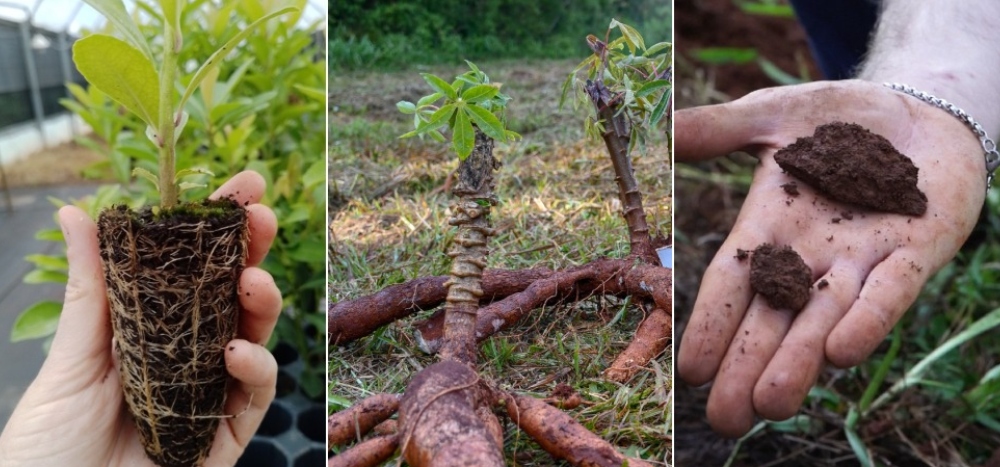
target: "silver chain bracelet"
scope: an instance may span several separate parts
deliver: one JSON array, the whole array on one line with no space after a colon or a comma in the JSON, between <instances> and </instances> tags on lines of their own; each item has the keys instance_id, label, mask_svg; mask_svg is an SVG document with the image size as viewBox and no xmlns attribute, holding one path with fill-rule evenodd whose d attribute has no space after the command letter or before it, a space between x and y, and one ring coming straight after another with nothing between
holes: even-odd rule
<instances>
[{"instance_id":1,"label":"silver chain bracelet","mask_svg":"<svg viewBox=\"0 0 1000 467\"><path fill-rule=\"evenodd\" d=\"M995 142L989 138L983 127L964 111L948 101L936 97L903 84L895 83L882 83L887 87L919 99L934 106L946 111L960 120L967 125L980 140L983 149L985 153L985 163L987 171L987 193L991 187L994 176L994 172L1000 164L1000 153Z\"/></svg>"}]
</instances>

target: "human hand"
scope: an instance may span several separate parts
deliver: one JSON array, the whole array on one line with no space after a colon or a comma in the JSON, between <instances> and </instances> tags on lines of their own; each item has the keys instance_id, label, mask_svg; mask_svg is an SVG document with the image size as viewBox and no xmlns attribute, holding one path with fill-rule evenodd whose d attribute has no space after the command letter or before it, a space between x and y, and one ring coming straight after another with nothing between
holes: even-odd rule
<instances>
[{"instance_id":1,"label":"human hand","mask_svg":"<svg viewBox=\"0 0 1000 467\"><path fill-rule=\"evenodd\" d=\"M728 104L677 111L676 116L676 148L678 161L694 161L745 149L760 158L751 187L732 231L706 271L678 353L678 375L693 386L714 380L706 410L711 427L724 436L739 437L751 429L755 414L778 421L795 415L826 361L843 368L860 364L879 344L915 299L927 279L954 256L975 225L986 192L984 154L976 137L958 119L935 107L867 81L823 82L762 90ZM801 137L812 135L816 126L836 121L857 123L886 138L919 168L918 188L928 196L927 212L919 218L877 212L832 201L801 182L797 183L800 194L790 205L781 185L795 180L774 163L774 152ZM793 247L814 273L810 300L801 312L772 309L749 285L749 262L735 259L737 249L751 250L764 242ZM831 221L845 210L854 213L853 220ZM815 285L825 279L830 285L820 290Z\"/></svg>"},{"instance_id":2,"label":"human hand","mask_svg":"<svg viewBox=\"0 0 1000 467\"><path fill-rule=\"evenodd\" d=\"M50 351L38 375L23 396L0 437L0 457L5 465L116 465L129 466L154 465L146 456L124 401L112 348L112 331L95 223L79 208L68 206L60 209L59 218L67 244L67 254L70 267L64 306ZM270 275L256 266L265 257L276 234L277 224L273 211L258 203L265 190L263 177L253 172L243 172L233 177L213 194L213 198L233 195L241 205L247 203L250 234L247 264L239 283L241 312L237 338L228 343L225 358L228 372L233 378L226 401L226 413L240 416L221 420L206 466L233 465L247 446L275 395L277 365L273 357L263 346L273 330L281 308L281 295Z\"/></svg>"}]
</instances>

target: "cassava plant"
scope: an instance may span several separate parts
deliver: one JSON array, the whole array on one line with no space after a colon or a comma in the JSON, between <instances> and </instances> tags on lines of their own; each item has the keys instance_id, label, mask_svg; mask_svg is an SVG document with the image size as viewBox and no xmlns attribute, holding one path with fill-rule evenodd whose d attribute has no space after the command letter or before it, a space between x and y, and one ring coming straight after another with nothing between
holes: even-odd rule
<instances>
[{"instance_id":1,"label":"cassava plant","mask_svg":"<svg viewBox=\"0 0 1000 467\"><path fill-rule=\"evenodd\" d=\"M594 295L630 296L651 311L638 332L643 347L607 376L624 382L664 348L669 338L671 303L671 271L653 263L655 255L634 177L629 187L621 189L626 218L635 217L636 204L642 223L629 224L633 246L630 257L619 259L606 258L558 272L542 268L514 271L485 269L486 241L492 233L488 222L472 222L493 206L491 173L496 164L492 157L477 159L477 152L492 153L490 136L509 137L513 135L468 116L481 101L490 105L483 110L500 110L492 105L508 100L497 93L474 90L488 81L471 79L467 73L451 84L425 74L425 79L437 92L415 103L400 102L399 109L414 116L417 129L405 136L427 133L440 140L438 129L451 128L454 149L471 155L460 164L450 223L460 226L449 255L453 260L450 276L421 278L385 288L371 296L331 304L327 325L331 345L345 346L385 325L421 310L444 306L428 319L416 325L416 340L425 351L438 353L439 362L418 372L402 395L379 393L329 417L330 446L343 446L358 438L360 442L331 458L329 466L377 466L398 451L413 466L478 465L505 465L502 453L503 430L496 413L503 414L554 457L567 460L571 465L592 466L650 465L641 459L629 458L561 410L579 405L581 397L565 386L544 400L503 390L481 377L477 367L477 344L510 327L533 311L558 302L575 302ZM398 428L363 441L359 438L397 412ZM631 174L628 150L633 144L625 138L623 151L611 157L625 157L625 164L614 163L619 180ZM648 108L651 117L667 87L658 82L640 97L656 104ZM611 125L600 119L587 125L603 129ZM654 50L650 63L667 64ZM649 128L651 119L629 121ZM646 85L630 77L628 87ZM646 76L658 79L665 75L658 71ZM480 93L491 96L470 104ZM431 104L443 98L447 100L440 107Z\"/></svg>"},{"instance_id":2,"label":"cassava plant","mask_svg":"<svg viewBox=\"0 0 1000 467\"><path fill-rule=\"evenodd\" d=\"M231 200L179 203L179 193L199 185L182 179L198 170L175 170L175 148L189 117L184 105L206 77L215 72L221 60L259 25L272 18L295 10L290 7L268 14L247 26L206 59L190 76L180 77L179 56L182 46L181 16L188 12L184 0L163 0L159 2L163 25L159 58L154 56L152 46L119 0L92 0L87 2L106 17L118 35L92 34L74 43L74 63L90 84L135 115L146 125L146 136L156 149L158 174L137 166L132 173L153 183L159 195L159 205L134 211L121 204L102 211L98 220L99 245L106 280L123 393L146 453L157 464L169 467L203 464L222 418L228 379L224 361L224 345L235 337L239 311L237 284L246 260L248 230L246 209Z\"/></svg>"}]
</instances>

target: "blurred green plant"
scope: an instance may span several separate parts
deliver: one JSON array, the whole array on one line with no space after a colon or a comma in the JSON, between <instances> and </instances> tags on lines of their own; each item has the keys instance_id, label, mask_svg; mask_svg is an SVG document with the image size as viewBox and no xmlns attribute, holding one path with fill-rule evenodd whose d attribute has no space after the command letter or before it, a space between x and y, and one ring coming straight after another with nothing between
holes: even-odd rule
<instances>
[{"instance_id":1,"label":"blurred green plant","mask_svg":"<svg viewBox=\"0 0 1000 467\"><path fill-rule=\"evenodd\" d=\"M295 347L307 364L299 385L312 398L321 396L325 382L323 338L326 317L321 304L325 288L325 103L326 64L320 59L322 43L317 40L318 23L296 28L306 0L296 0L289 3L299 11L276 18L246 38L243 46L231 49L227 59L206 70L182 108L191 117L178 137L175 152L177 172L189 174L199 186L182 193L180 199L203 199L233 174L246 169L257 171L266 179L268 188L262 201L276 213L279 233L262 267L274 277L284 299L285 308L269 346L281 340ZM99 187L95 194L73 202L95 218L101 209L119 202L136 208L156 197L156 183L148 179L132 180L132 174L159 171L157 148L145 135L149 122L124 112L121 105L94 86L67 85L73 98L61 102L94 129L92 135L79 138L77 142L105 156L105 160L88 168L84 175L114 179L117 183ZM177 29L183 32L182 46L176 56L182 72L195 73L195 66L255 22L268 16L270 1L240 0L220 4L193 1L177 13ZM11 331L12 341L45 337L55 331L56 302L42 302L22 312ZM65 282L67 269L64 255L29 255L36 269L24 277L26 282ZM145 38L160 37L165 18L150 0L135 3L144 14L136 32ZM62 243L62 232L55 228L38 231L36 238ZM152 57L161 56L163 41L148 41ZM189 78L179 89L194 82ZM57 207L66 203L52 200Z\"/></svg>"},{"instance_id":2,"label":"blurred green plant","mask_svg":"<svg viewBox=\"0 0 1000 467\"><path fill-rule=\"evenodd\" d=\"M476 2L465 2L458 0L407 0L395 2L370 2L362 0L342 0L330 4L330 65L332 69L394 69L416 64L433 64L453 62L463 59L479 60L578 57L587 51L578 39L578 31L599 29L609 15L628 19L649 37L671 37L671 3L654 0L584 0L573 2L572 7L560 0L488 0Z\"/></svg>"}]
</instances>

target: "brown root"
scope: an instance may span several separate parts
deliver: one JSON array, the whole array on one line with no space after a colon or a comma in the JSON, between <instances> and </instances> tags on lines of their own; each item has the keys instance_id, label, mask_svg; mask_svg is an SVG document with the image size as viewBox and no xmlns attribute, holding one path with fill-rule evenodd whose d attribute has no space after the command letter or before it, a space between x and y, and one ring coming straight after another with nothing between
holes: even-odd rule
<instances>
[{"instance_id":1,"label":"brown root","mask_svg":"<svg viewBox=\"0 0 1000 467\"><path fill-rule=\"evenodd\" d=\"M355 440L359 440L380 423L392 416L399 409L400 396L395 394L378 394L360 401L349 408L333 414L328 418L328 442L330 446L338 446L347 444Z\"/></svg>"},{"instance_id":2,"label":"brown root","mask_svg":"<svg viewBox=\"0 0 1000 467\"><path fill-rule=\"evenodd\" d=\"M627 460L629 467L652 467L652 465L642 460L627 458L611 445L584 427L571 417L560 410L532 397L510 394L505 399L507 413L517 426L537 442L546 451L553 456L567 461L574 466L597 467L621 467Z\"/></svg>"},{"instance_id":3,"label":"brown root","mask_svg":"<svg viewBox=\"0 0 1000 467\"><path fill-rule=\"evenodd\" d=\"M364 441L337 455L329 459L328 463L328 467L376 467L381 465L391 457L397 450L399 443L399 435L394 434L372 438Z\"/></svg>"},{"instance_id":4,"label":"brown root","mask_svg":"<svg viewBox=\"0 0 1000 467\"><path fill-rule=\"evenodd\" d=\"M655 308L640 325L633 339L628 346L615 360L610 367L605 370L604 374L608 379L616 382L623 383L630 379L644 366L652 359L664 351L670 341L672 321L671 314L659 308Z\"/></svg>"},{"instance_id":5,"label":"brown root","mask_svg":"<svg viewBox=\"0 0 1000 467\"><path fill-rule=\"evenodd\" d=\"M401 284L391 286L371 295L351 300L333 303L328 310L328 333L331 345L342 346L368 335L380 327L406 317L416 312L436 308L445 301L447 293L446 283L448 276L435 276L415 279ZM546 268L534 268L520 271L506 270L487 270L483 273L481 286L483 291L482 301L491 302L522 291L535 281L551 275L552 271Z\"/></svg>"},{"instance_id":6,"label":"brown root","mask_svg":"<svg viewBox=\"0 0 1000 467\"><path fill-rule=\"evenodd\" d=\"M178 206L154 215L149 208L137 214L120 205L102 212L98 221L100 252L103 264L124 397L147 455L162 467L201 465L208 456L224 411L229 376L224 361L225 345L236 336L239 315L238 280L245 264L248 235L246 211L230 199Z\"/></svg>"},{"instance_id":7,"label":"brown root","mask_svg":"<svg viewBox=\"0 0 1000 467\"><path fill-rule=\"evenodd\" d=\"M407 388L400 405L399 417L402 439L401 446L402 454L408 464L415 467L439 466L444 467L477 467L504 466L504 459L499 446L490 430L476 412L484 398L479 378L471 368L459 362L446 360L430 366L418 373Z\"/></svg>"},{"instance_id":8,"label":"brown root","mask_svg":"<svg viewBox=\"0 0 1000 467\"><path fill-rule=\"evenodd\" d=\"M563 383L558 383L555 387L549 397L542 399L545 403L564 410L571 410L580 406L583 402L581 396L570 386Z\"/></svg>"},{"instance_id":9,"label":"brown root","mask_svg":"<svg viewBox=\"0 0 1000 467\"><path fill-rule=\"evenodd\" d=\"M545 305L568 299L577 300L592 294L601 294L622 296L629 295L638 298L651 298L659 308L672 310L672 279L671 270L662 267L639 264L630 259L603 259L580 266L557 272L536 281L523 291L509 296L478 310L475 338L480 342L498 332L510 328L529 312ZM437 314L417 326L417 340L423 350L432 353L440 350L443 340L443 317Z\"/></svg>"}]
</instances>

